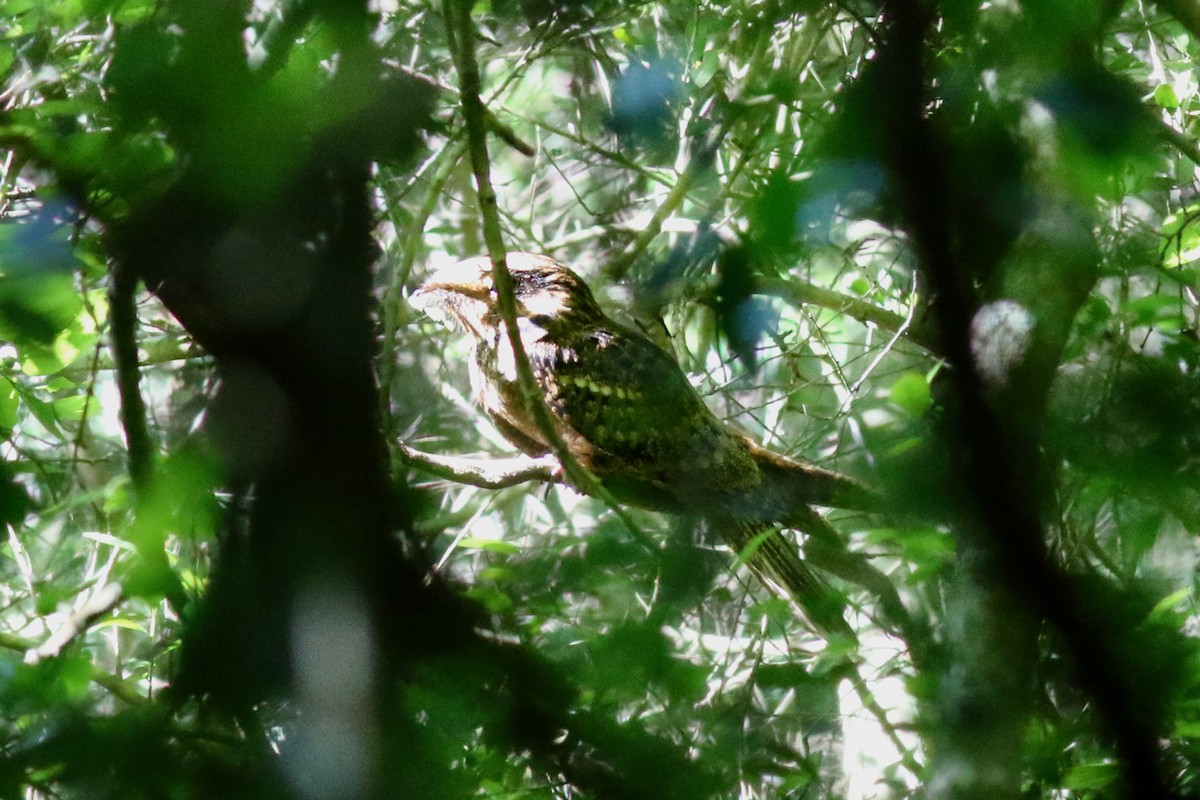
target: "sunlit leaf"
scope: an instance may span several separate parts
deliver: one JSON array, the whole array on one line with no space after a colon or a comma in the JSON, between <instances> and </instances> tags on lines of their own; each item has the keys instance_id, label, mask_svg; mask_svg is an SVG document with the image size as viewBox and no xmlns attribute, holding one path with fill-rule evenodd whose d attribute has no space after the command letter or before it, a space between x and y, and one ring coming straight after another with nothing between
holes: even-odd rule
<instances>
[{"instance_id":1,"label":"sunlit leaf","mask_svg":"<svg viewBox=\"0 0 1200 800\"><path fill-rule=\"evenodd\" d=\"M1110 785L1119 778L1121 772L1119 764L1105 762L1097 763L1080 764L1071 768L1064 780L1064 788L1077 791L1096 789L1100 789Z\"/></svg>"},{"instance_id":2,"label":"sunlit leaf","mask_svg":"<svg viewBox=\"0 0 1200 800\"><path fill-rule=\"evenodd\" d=\"M929 384L924 376L910 371L893 382L889 391L889 399L894 403L915 416L923 416L933 402Z\"/></svg>"},{"instance_id":3,"label":"sunlit leaf","mask_svg":"<svg viewBox=\"0 0 1200 800\"><path fill-rule=\"evenodd\" d=\"M1161 84L1155 89L1153 94L1154 100L1161 108L1172 110L1178 108L1180 104L1179 98L1176 93L1174 87L1169 84Z\"/></svg>"},{"instance_id":4,"label":"sunlit leaf","mask_svg":"<svg viewBox=\"0 0 1200 800\"><path fill-rule=\"evenodd\" d=\"M481 550L509 555L513 555L520 552L520 548L516 545L510 542L496 539L486 539L468 536L460 539L457 546L463 549L470 549Z\"/></svg>"},{"instance_id":5,"label":"sunlit leaf","mask_svg":"<svg viewBox=\"0 0 1200 800\"><path fill-rule=\"evenodd\" d=\"M10 431L18 424L19 420L18 412L19 398L15 385L9 380L0 380L0 430L5 432Z\"/></svg>"},{"instance_id":6,"label":"sunlit leaf","mask_svg":"<svg viewBox=\"0 0 1200 800\"><path fill-rule=\"evenodd\" d=\"M97 623L95 627L98 629L109 628L116 628L143 633L147 632L145 626L134 620L122 617L111 617Z\"/></svg>"}]
</instances>

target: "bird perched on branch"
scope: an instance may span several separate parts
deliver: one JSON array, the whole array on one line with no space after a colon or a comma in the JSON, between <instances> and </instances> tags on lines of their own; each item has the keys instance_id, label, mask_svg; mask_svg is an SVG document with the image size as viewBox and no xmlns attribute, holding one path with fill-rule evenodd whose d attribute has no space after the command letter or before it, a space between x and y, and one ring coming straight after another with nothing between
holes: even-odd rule
<instances>
[{"instance_id":1,"label":"bird perched on branch","mask_svg":"<svg viewBox=\"0 0 1200 800\"><path fill-rule=\"evenodd\" d=\"M675 361L645 335L606 316L580 276L548 256L510 252L506 261L514 282L517 330L554 426L573 458L593 473L616 499L632 505L704 518L768 585L793 597L811 621L827 633L848 631L839 603L798 554L797 548L775 527L780 524L820 535L836 535L810 505L865 509L877 506L873 495L848 477L768 451L721 421L706 406ZM435 272L413 296L414 304L432 313L443 312L474 338L470 377L477 400L503 435L528 456L542 456L552 452L551 442L526 405L520 385L514 351L501 316L488 257L468 259Z\"/></svg>"}]
</instances>

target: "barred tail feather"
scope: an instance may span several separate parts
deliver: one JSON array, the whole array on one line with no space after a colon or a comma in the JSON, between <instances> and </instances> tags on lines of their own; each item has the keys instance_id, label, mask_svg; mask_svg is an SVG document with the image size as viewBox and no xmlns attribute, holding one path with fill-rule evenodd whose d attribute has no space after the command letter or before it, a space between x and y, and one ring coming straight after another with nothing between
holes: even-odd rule
<instances>
[{"instance_id":1,"label":"barred tail feather","mask_svg":"<svg viewBox=\"0 0 1200 800\"><path fill-rule=\"evenodd\" d=\"M779 530L772 527L733 519L722 519L713 521L713 526L726 542L760 579L780 595L792 599L800 608L806 618L824 635L840 634L854 636L853 631L844 620L841 601L835 592L800 559L797 549Z\"/></svg>"}]
</instances>

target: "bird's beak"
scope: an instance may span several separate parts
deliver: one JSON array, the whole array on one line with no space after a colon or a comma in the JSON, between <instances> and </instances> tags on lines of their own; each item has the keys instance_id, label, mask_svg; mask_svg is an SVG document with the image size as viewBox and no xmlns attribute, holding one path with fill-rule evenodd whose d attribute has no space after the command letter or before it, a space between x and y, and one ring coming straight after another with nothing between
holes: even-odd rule
<instances>
[{"instance_id":1,"label":"bird's beak","mask_svg":"<svg viewBox=\"0 0 1200 800\"><path fill-rule=\"evenodd\" d=\"M424 310L430 305L444 303L451 294L482 301L488 301L492 285L490 270L490 263L487 259L471 258L438 269L412 294L411 300L415 306Z\"/></svg>"},{"instance_id":2,"label":"bird's beak","mask_svg":"<svg viewBox=\"0 0 1200 800\"><path fill-rule=\"evenodd\" d=\"M484 332L481 320L486 311L491 289L490 263L486 259L472 258L443 267L434 272L408 299L411 305L439 322L455 322L481 338Z\"/></svg>"}]
</instances>

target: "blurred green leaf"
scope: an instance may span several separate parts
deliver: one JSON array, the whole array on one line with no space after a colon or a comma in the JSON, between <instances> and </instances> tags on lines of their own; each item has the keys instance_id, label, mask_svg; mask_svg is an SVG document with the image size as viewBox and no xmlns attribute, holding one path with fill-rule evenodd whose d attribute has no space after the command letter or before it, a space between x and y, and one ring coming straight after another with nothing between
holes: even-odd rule
<instances>
[{"instance_id":1,"label":"blurred green leaf","mask_svg":"<svg viewBox=\"0 0 1200 800\"><path fill-rule=\"evenodd\" d=\"M11 380L0 380L0 428L6 436L21 420L18 414L19 402L19 397L16 387Z\"/></svg>"},{"instance_id":2,"label":"blurred green leaf","mask_svg":"<svg viewBox=\"0 0 1200 800\"><path fill-rule=\"evenodd\" d=\"M498 614L510 611L514 605L512 599L507 595L494 587L480 584L472 587L467 592L467 596L483 605L489 612Z\"/></svg>"},{"instance_id":3,"label":"blurred green leaf","mask_svg":"<svg viewBox=\"0 0 1200 800\"><path fill-rule=\"evenodd\" d=\"M1107 763L1092 763L1075 765L1066 775L1063 788L1074 791L1080 791L1102 789L1110 785L1119 779L1121 772L1119 764Z\"/></svg>"},{"instance_id":4,"label":"blurred green leaf","mask_svg":"<svg viewBox=\"0 0 1200 800\"><path fill-rule=\"evenodd\" d=\"M511 542L495 539L486 539L475 537L466 536L458 540L458 547L469 550L480 550L508 555L514 555L520 552L520 548Z\"/></svg>"},{"instance_id":5,"label":"blurred green leaf","mask_svg":"<svg viewBox=\"0 0 1200 800\"><path fill-rule=\"evenodd\" d=\"M929 384L925 377L918 373L910 372L903 375L892 383L889 393L890 400L914 416L922 417L932 404L932 396Z\"/></svg>"}]
</instances>

